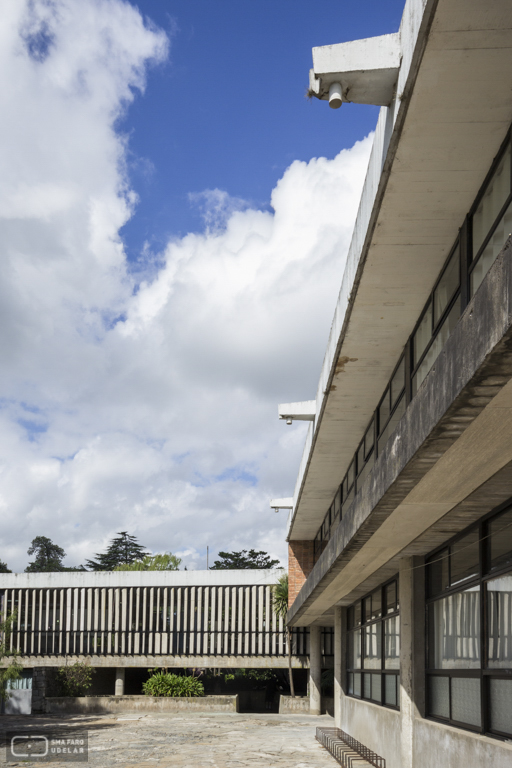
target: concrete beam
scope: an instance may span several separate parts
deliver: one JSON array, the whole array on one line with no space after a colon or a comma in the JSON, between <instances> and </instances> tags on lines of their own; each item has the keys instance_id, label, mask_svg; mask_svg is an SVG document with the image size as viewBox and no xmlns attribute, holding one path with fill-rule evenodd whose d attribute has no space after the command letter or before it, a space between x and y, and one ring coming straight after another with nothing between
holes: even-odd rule
<instances>
[{"instance_id":1,"label":"concrete beam","mask_svg":"<svg viewBox=\"0 0 512 768\"><path fill-rule=\"evenodd\" d=\"M286 420L287 423L291 423L293 420L306 421L314 421L316 413L316 400L282 404L278 405L278 414L280 420Z\"/></svg>"},{"instance_id":2,"label":"concrete beam","mask_svg":"<svg viewBox=\"0 0 512 768\"><path fill-rule=\"evenodd\" d=\"M310 73L309 95L324 100L329 99L330 86L334 83L341 83L343 101L382 106L388 106L393 99L401 58L400 35L396 33L376 37L313 48L313 68Z\"/></svg>"},{"instance_id":3,"label":"concrete beam","mask_svg":"<svg viewBox=\"0 0 512 768\"><path fill-rule=\"evenodd\" d=\"M35 656L21 656L16 659L23 668L60 667L86 661L91 667L106 668L154 668L158 667L181 668L193 667L202 668L229 668L288 669L288 656L178 656L160 655L122 656L118 655L106 656L93 656L77 655L57 656L48 654ZM292 656L292 668L297 669L309 669L309 656ZM333 656L326 656L321 659L321 668L333 668ZM8 667L9 659L0 661L0 668Z\"/></svg>"}]
</instances>

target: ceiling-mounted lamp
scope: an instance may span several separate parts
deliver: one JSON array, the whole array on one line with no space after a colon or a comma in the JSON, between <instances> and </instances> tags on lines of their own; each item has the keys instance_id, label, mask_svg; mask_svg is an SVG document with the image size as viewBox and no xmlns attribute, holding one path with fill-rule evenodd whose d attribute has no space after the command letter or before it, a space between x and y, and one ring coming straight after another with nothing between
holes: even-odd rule
<instances>
[{"instance_id":1,"label":"ceiling-mounted lamp","mask_svg":"<svg viewBox=\"0 0 512 768\"><path fill-rule=\"evenodd\" d=\"M330 85L329 90L329 106L333 109L337 109L341 107L343 99L342 98L342 88L341 83L335 82Z\"/></svg>"}]
</instances>

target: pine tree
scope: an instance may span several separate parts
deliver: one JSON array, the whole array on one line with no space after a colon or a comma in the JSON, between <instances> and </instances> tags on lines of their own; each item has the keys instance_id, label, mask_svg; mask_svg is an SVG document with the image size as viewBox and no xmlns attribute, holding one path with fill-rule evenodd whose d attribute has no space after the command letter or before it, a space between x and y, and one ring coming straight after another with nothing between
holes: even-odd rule
<instances>
[{"instance_id":1,"label":"pine tree","mask_svg":"<svg viewBox=\"0 0 512 768\"><path fill-rule=\"evenodd\" d=\"M129 565L137 561L143 560L146 555L150 554L137 541L136 537L129 534L126 532L118 532L118 536L112 540L105 553L95 553L95 560L87 560L86 564L92 571L113 571L117 566L124 565Z\"/></svg>"},{"instance_id":2,"label":"pine tree","mask_svg":"<svg viewBox=\"0 0 512 768\"><path fill-rule=\"evenodd\" d=\"M12 573L12 572L8 567L6 563L0 560L0 573Z\"/></svg>"},{"instance_id":3,"label":"pine tree","mask_svg":"<svg viewBox=\"0 0 512 768\"><path fill-rule=\"evenodd\" d=\"M244 550L237 552L219 552L220 560L216 560L210 570L239 569L270 569L279 566L279 560L271 560L269 555L263 551L256 551L252 549L248 551Z\"/></svg>"},{"instance_id":4,"label":"pine tree","mask_svg":"<svg viewBox=\"0 0 512 768\"><path fill-rule=\"evenodd\" d=\"M56 572L65 570L62 561L65 556L65 552L62 548L55 544L48 538L44 536L36 536L27 551L28 555L36 555L35 560L28 565L24 572Z\"/></svg>"}]
</instances>

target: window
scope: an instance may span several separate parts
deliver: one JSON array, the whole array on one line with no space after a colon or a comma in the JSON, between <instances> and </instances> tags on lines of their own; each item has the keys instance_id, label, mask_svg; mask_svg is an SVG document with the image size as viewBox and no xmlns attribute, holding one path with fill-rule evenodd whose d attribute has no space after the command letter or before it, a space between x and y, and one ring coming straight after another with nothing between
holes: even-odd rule
<instances>
[{"instance_id":1,"label":"window","mask_svg":"<svg viewBox=\"0 0 512 768\"><path fill-rule=\"evenodd\" d=\"M427 562L428 628L427 712L431 716L470 729L506 738L512 737L512 508L508 508L478 524L432 555Z\"/></svg>"},{"instance_id":2,"label":"window","mask_svg":"<svg viewBox=\"0 0 512 768\"><path fill-rule=\"evenodd\" d=\"M484 188L472 217L472 251L471 255L473 262L471 274L471 295L474 294L499 253L512 229L511 176L511 146L508 140L495 169Z\"/></svg>"},{"instance_id":3,"label":"window","mask_svg":"<svg viewBox=\"0 0 512 768\"><path fill-rule=\"evenodd\" d=\"M347 661L347 693L352 696L369 700L382 705L397 708L399 704L400 631L399 608L397 598L397 581L393 580L375 591L349 608L348 614Z\"/></svg>"}]
</instances>

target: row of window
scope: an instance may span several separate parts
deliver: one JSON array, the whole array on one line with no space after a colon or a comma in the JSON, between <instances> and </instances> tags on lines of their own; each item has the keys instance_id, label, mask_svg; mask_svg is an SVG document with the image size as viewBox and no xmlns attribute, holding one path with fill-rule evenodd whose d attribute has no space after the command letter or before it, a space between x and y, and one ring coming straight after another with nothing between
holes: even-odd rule
<instances>
[{"instance_id":1,"label":"row of window","mask_svg":"<svg viewBox=\"0 0 512 768\"><path fill-rule=\"evenodd\" d=\"M508 739L512 737L512 504L497 513L485 518L433 553L426 561L427 642L426 665L426 710L429 717L458 726ZM400 626L397 580L393 579L350 607L347 616L347 694L393 708L399 708Z\"/></svg>"},{"instance_id":2,"label":"row of window","mask_svg":"<svg viewBox=\"0 0 512 768\"><path fill-rule=\"evenodd\" d=\"M468 215L415 328L398 363L341 484L316 535L314 545L315 562L324 549L333 529L337 525L352 502L357 491L363 484L371 470L377 457L394 431L411 399L416 393L440 353L466 305L479 286L501 250L512 229L512 177L511 138L510 131Z\"/></svg>"}]
</instances>

